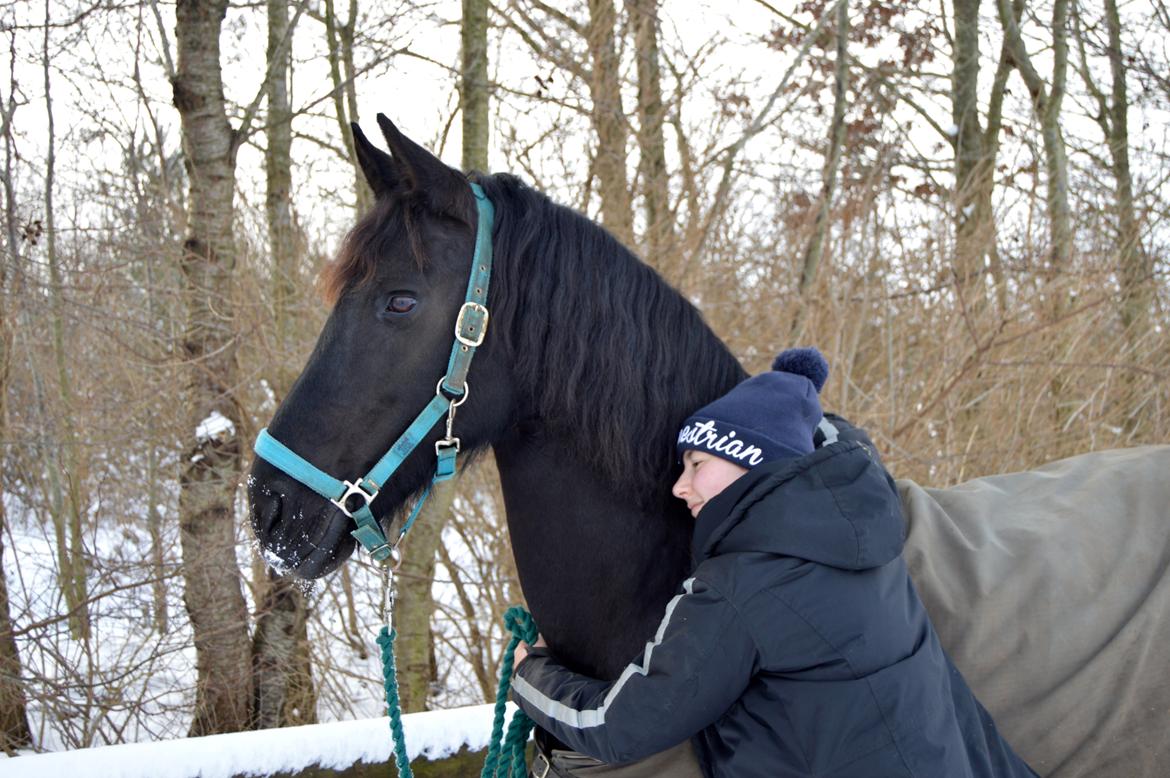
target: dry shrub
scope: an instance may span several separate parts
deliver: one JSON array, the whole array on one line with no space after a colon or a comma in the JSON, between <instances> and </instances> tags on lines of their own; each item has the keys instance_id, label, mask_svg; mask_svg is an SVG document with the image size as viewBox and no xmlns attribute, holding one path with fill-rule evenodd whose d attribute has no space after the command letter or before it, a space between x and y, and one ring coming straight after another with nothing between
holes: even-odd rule
<instances>
[{"instance_id":1,"label":"dry shrub","mask_svg":"<svg viewBox=\"0 0 1170 778\"><path fill-rule=\"evenodd\" d=\"M848 235L837 234L827 251L816 284L802 300L796 289L799 256L809 225L790 231L746 256L734 250L735 235L724 249L717 247L701 285L700 308L752 373L766 370L776 350L793 345L817 345L827 356L832 370L822 398L824 407L866 427L895 475L940 487L983 475L1025 469L1085 451L1167 442L1170 435L1170 336L1158 300L1165 277L1147 279L1151 300L1144 319L1125 332L1120 315L1122 296L1112 256L1106 252L1077 254L1071 267L1055 273L1036 262L1002 260L1000 270L961 286L950 271L954 264L945 223L936 225L910 250L902 237L883 235L876 219L857 221Z\"/></svg>"}]
</instances>

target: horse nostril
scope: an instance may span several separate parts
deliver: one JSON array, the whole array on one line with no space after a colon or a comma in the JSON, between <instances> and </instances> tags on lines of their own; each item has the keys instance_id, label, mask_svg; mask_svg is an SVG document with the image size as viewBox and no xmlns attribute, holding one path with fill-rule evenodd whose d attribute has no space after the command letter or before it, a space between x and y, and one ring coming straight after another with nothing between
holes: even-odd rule
<instances>
[{"instance_id":1,"label":"horse nostril","mask_svg":"<svg viewBox=\"0 0 1170 778\"><path fill-rule=\"evenodd\" d=\"M280 520L282 504L281 496L273 495L266 499L260 508L259 515L261 527L264 535L270 534Z\"/></svg>"}]
</instances>

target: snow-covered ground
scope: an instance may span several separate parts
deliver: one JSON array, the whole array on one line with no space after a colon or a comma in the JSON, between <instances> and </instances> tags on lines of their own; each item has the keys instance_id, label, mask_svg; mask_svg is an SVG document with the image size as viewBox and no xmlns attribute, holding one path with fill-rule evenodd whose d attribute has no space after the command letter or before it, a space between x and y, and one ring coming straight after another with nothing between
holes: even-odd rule
<instances>
[{"instance_id":1,"label":"snow-covered ground","mask_svg":"<svg viewBox=\"0 0 1170 778\"><path fill-rule=\"evenodd\" d=\"M91 524L84 540L90 571L87 582L91 631L88 641L71 636L68 622L60 615L68 611L59 584L56 544L51 522L9 494L5 494L8 536L4 538L4 565L34 740L40 750L59 750L95 744L182 736L190 723L190 709L194 700L194 651L190 627L182 603L178 559L178 528L172 524L164 529L163 592L169 619L165 632L155 628L151 580L158 576L151 563L151 541L145 515L121 515Z\"/></svg>"},{"instance_id":2,"label":"snow-covered ground","mask_svg":"<svg viewBox=\"0 0 1170 778\"><path fill-rule=\"evenodd\" d=\"M90 565L88 585L92 631L89 641L74 638L63 615L67 610L60 587L53 523L12 493L4 493L8 532L2 546L35 746L37 751L62 751L99 745L181 739L190 727L194 701L195 657L190 626L183 606L176 505L158 505L162 517L162 580L168 617L165 630L155 620L152 580L158 576L152 561L145 506L116 512L94 504L84 542ZM347 563L353 594L352 609L346 603L338 573L314 584L308 594L312 609L309 632L320 722L345 722L371 719L385 713L377 636L383 585L379 569L362 557ZM483 664L493 672L505 639L502 625L475 576L476 563L468 544L488 543L473 533L455 533L449 528L445 535L449 555L468 571L464 591L474 602L478 630L471 632L446 568L439 565L433 592L440 609L433 622L439 678L431 692L432 707L451 708L479 704L494 697L494 682L486 694L466 658L469 651L487 653ZM250 575L254 542L241 519L237 550L240 569ZM0 775L7 775L11 763L1 763ZM245 587L249 610L254 608L250 591ZM482 560L490 552L477 548Z\"/></svg>"},{"instance_id":3,"label":"snow-covered ground","mask_svg":"<svg viewBox=\"0 0 1170 778\"><path fill-rule=\"evenodd\" d=\"M229 778L240 775L269 775L281 772L296 772L314 765L338 770L358 762L381 763L391 761L393 748L387 717L166 741L118 745L5 759L0 753L0 774L7 778L49 778L77 776L88 778ZM477 706L404 715L403 722L409 758L439 759L457 752L466 745L472 751L487 748L492 726L493 705ZM509 720L516 708L509 703Z\"/></svg>"}]
</instances>

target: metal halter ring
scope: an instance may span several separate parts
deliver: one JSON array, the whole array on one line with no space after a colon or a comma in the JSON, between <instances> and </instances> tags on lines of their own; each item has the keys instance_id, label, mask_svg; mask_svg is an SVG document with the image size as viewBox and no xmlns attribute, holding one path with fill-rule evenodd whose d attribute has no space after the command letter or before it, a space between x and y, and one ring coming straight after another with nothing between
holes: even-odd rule
<instances>
[{"instance_id":1,"label":"metal halter ring","mask_svg":"<svg viewBox=\"0 0 1170 778\"><path fill-rule=\"evenodd\" d=\"M337 499L330 501L344 513L349 519L354 517L346 505L349 497L356 494L362 497L365 502L365 506L369 506L378 495L379 491L376 487L372 494L362 487L364 479L359 479L358 483L353 483L346 480L342 482L347 487L345 492ZM372 480L369 483L373 484Z\"/></svg>"},{"instance_id":2,"label":"metal halter ring","mask_svg":"<svg viewBox=\"0 0 1170 778\"><path fill-rule=\"evenodd\" d=\"M469 383L465 381L462 395L457 399L450 399L451 408L456 408L462 405L468 399L470 392L470 388ZM448 376L445 375L439 379L436 388L436 394L446 397L443 391L443 383Z\"/></svg>"},{"instance_id":3,"label":"metal halter ring","mask_svg":"<svg viewBox=\"0 0 1170 778\"><path fill-rule=\"evenodd\" d=\"M398 545L401 541L401 537L393 543L384 544L389 550L389 554L386 561L382 563L388 571L393 573L398 571L403 561L403 555ZM391 608L392 606L392 597L391 599Z\"/></svg>"}]
</instances>

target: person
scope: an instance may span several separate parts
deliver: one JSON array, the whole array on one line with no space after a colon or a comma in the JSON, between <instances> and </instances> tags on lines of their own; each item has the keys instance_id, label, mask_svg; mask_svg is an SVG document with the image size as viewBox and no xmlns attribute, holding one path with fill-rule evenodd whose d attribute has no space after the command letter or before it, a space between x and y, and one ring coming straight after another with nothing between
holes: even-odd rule
<instances>
[{"instance_id":1,"label":"person","mask_svg":"<svg viewBox=\"0 0 1170 778\"><path fill-rule=\"evenodd\" d=\"M840 438L814 449L814 431L823 417L818 395L828 375L828 365L816 348L782 351L769 372L748 379L686 420L676 442L683 469L672 490L696 518L692 546L696 567L666 608L661 624L640 655L613 682L590 678L565 669L542 641L517 652L513 699L538 725L572 749L612 765L633 762L691 739L699 765L706 778L733 776L860 778L1023 778L1036 775L1011 748L943 650L901 558L905 526L896 487L869 444Z\"/></svg>"}]
</instances>

